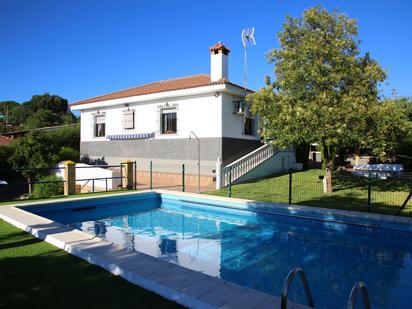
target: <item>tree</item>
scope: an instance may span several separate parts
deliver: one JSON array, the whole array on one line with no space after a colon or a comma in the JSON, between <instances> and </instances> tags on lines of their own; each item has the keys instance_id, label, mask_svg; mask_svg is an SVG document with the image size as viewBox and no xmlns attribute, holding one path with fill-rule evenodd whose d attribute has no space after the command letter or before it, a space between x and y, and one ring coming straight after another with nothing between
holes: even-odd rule
<instances>
[{"instance_id":1,"label":"tree","mask_svg":"<svg viewBox=\"0 0 412 309\"><path fill-rule=\"evenodd\" d=\"M411 135L412 129L412 122L408 118L407 110L405 105L401 104L396 100L384 100L384 101L372 107L370 114L373 120L369 129L368 140L373 153L383 161L389 160L393 161L398 151L404 147L406 142Z\"/></svg>"},{"instance_id":2,"label":"tree","mask_svg":"<svg viewBox=\"0 0 412 309\"><path fill-rule=\"evenodd\" d=\"M68 110L68 101L60 96L47 94L32 96L31 100L18 105L12 104L13 108L9 113L9 121L16 126L24 126L24 128L29 129L66 124L77 123L76 117Z\"/></svg>"},{"instance_id":3,"label":"tree","mask_svg":"<svg viewBox=\"0 0 412 309\"><path fill-rule=\"evenodd\" d=\"M4 115L6 115L11 112L10 111L19 106L20 106L17 102L13 101L1 101L0 104L0 113Z\"/></svg>"},{"instance_id":4,"label":"tree","mask_svg":"<svg viewBox=\"0 0 412 309\"><path fill-rule=\"evenodd\" d=\"M381 124L380 130L383 131L385 128L390 129L389 134L385 134L383 140L377 140L375 144L375 149L380 152L380 157L386 154L392 155L392 157L395 153L410 156L412 153L412 102L411 98L401 97L402 98L389 99L385 100L384 103L385 108L391 115L386 119L384 118L380 120ZM409 160L404 163L410 166L412 162ZM394 136L392 140L387 137ZM388 146L391 146L388 152ZM392 142L396 139L396 143Z\"/></svg>"},{"instance_id":5,"label":"tree","mask_svg":"<svg viewBox=\"0 0 412 309\"><path fill-rule=\"evenodd\" d=\"M315 143L321 144L328 183L328 192L332 191L332 173L335 155L340 148L352 146L358 143L362 145L368 144L367 133L370 118L366 117L374 105L378 103L378 84L386 78L386 74L369 54L360 57L358 35L356 21L335 11L331 13L319 6L306 10L301 18L287 17L282 30L278 35L280 47L272 50L268 55L268 60L275 65L274 70L276 78L272 84L268 79L266 87L251 96L252 111L259 114L261 121L261 132L264 138L284 147Z\"/></svg>"},{"instance_id":6,"label":"tree","mask_svg":"<svg viewBox=\"0 0 412 309\"><path fill-rule=\"evenodd\" d=\"M12 164L13 168L18 169L25 169L21 172L29 184L36 178L34 177L41 175L42 173L35 171L27 170L35 168L37 169L50 167L57 159L53 145L47 137L47 134L43 132L32 132L34 133L29 133L13 142L14 149L14 153L9 157L8 162ZM29 185L29 196L31 193L32 186Z\"/></svg>"},{"instance_id":7,"label":"tree","mask_svg":"<svg viewBox=\"0 0 412 309\"><path fill-rule=\"evenodd\" d=\"M15 140L12 145L14 150L12 154L9 156L8 161L15 169L33 169L54 167L59 162L65 160L73 160L77 161L79 158L79 147L80 133L79 126L73 126L47 132L41 131L33 131ZM28 183L32 182L40 176L46 176L51 172L46 170L42 171L37 171L23 170L22 175L26 178ZM29 184L29 194L31 194L31 187Z\"/></svg>"}]
</instances>

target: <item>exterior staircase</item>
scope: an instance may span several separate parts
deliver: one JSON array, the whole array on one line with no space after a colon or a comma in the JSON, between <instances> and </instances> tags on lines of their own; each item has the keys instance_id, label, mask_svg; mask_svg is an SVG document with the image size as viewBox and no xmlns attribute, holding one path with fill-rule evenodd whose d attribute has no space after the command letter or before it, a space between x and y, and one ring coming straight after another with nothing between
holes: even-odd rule
<instances>
[{"instance_id":1,"label":"exterior staircase","mask_svg":"<svg viewBox=\"0 0 412 309\"><path fill-rule=\"evenodd\" d=\"M231 163L223 167L221 160L218 160L217 166L216 185L216 189L219 189L228 186L230 181L232 183L245 181L250 179L262 177L291 168L296 162L294 150L280 150L269 144L264 144L264 145L247 154Z\"/></svg>"}]
</instances>

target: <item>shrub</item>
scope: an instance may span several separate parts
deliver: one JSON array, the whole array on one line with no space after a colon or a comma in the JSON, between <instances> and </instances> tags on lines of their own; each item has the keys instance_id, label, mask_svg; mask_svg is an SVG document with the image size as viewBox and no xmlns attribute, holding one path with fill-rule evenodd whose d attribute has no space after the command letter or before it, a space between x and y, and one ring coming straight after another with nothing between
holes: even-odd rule
<instances>
[{"instance_id":1,"label":"shrub","mask_svg":"<svg viewBox=\"0 0 412 309\"><path fill-rule=\"evenodd\" d=\"M62 195L64 192L64 187L63 182L54 182L52 183L36 184L34 185L34 189L32 195L32 197L37 198L45 198L58 195ZM55 175L48 175L50 176L45 176L40 178L38 181L42 182L43 180L44 182L51 181L60 181L63 179L62 178Z\"/></svg>"},{"instance_id":2,"label":"shrub","mask_svg":"<svg viewBox=\"0 0 412 309\"><path fill-rule=\"evenodd\" d=\"M79 161L79 157L80 155L78 150L73 148L64 146L64 147L61 148L58 155L59 159L59 161L65 161L70 160L75 162Z\"/></svg>"}]
</instances>

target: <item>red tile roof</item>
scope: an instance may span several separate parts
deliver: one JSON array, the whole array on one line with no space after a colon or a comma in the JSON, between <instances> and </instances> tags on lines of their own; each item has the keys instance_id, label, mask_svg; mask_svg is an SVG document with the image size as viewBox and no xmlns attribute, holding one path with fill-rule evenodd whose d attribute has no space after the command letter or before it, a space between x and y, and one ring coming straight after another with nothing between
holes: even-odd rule
<instances>
[{"instance_id":1,"label":"red tile roof","mask_svg":"<svg viewBox=\"0 0 412 309\"><path fill-rule=\"evenodd\" d=\"M156 93L170 91L192 88L215 85L220 84L230 83L224 79L217 81L212 82L209 75L202 74L200 75L196 75L185 77L167 80L160 81L152 83L146 84L123 90L75 102L70 105L73 106L95 102L122 98Z\"/></svg>"},{"instance_id":2,"label":"red tile roof","mask_svg":"<svg viewBox=\"0 0 412 309\"><path fill-rule=\"evenodd\" d=\"M6 145L10 144L13 140L14 139L10 137L2 136L0 134L0 145Z\"/></svg>"}]
</instances>

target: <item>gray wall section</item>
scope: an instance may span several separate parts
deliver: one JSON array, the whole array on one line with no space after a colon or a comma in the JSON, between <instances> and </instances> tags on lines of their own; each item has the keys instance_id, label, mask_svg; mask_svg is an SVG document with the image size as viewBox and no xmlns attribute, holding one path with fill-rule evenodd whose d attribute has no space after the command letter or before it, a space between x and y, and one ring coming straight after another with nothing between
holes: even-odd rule
<instances>
[{"instance_id":1,"label":"gray wall section","mask_svg":"<svg viewBox=\"0 0 412 309\"><path fill-rule=\"evenodd\" d=\"M87 155L94 159L104 157L106 162L110 164L118 164L125 159L137 160L140 167L147 167L150 160L162 171L177 172L181 170L181 164L185 162L189 173L196 171L198 144L196 139L152 139L148 140L118 140L106 141L80 142L80 151L81 155ZM218 158L222 157L224 162L232 161L261 145L259 141L247 140L231 138L200 138L201 167L201 173L204 175L212 175Z\"/></svg>"},{"instance_id":2,"label":"gray wall section","mask_svg":"<svg viewBox=\"0 0 412 309\"><path fill-rule=\"evenodd\" d=\"M261 142L257 140L238 139L232 138L223 138L222 143L222 155L223 165L226 165L234 161L252 151L261 146L263 146Z\"/></svg>"},{"instance_id":3,"label":"gray wall section","mask_svg":"<svg viewBox=\"0 0 412 309\"><path fill-rule=\"evenodd\" d=\"M85 142L81 142L80 147L80 151L82 155L87 154L94 157L103 157L141 158L160 159L183 160L197 160L198 152L198 144L196 139L190 139L159 139L137 140L117 140L107 141ZM221 155L222 143L220 138L202 138L200 144L201 160L215 160Z\"/></svg>"}]
</instances>

